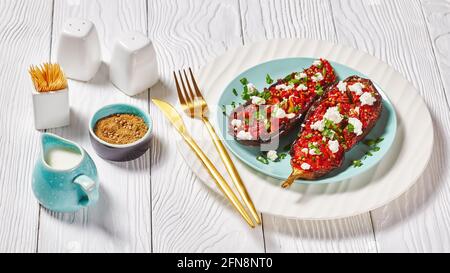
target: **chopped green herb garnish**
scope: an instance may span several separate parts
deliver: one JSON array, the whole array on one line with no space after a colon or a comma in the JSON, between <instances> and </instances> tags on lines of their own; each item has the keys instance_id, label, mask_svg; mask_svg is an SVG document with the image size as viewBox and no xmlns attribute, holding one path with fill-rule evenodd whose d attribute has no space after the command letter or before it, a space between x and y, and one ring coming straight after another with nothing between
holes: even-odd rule
<instances>
[{"instance_id":1,"label":"chopped green herb garnish","mask_svg":"<svg viewBox=\"0 0 450 273\"><path fill-rule=\"evenodd\" d=\"M328 119L324 118L325 124L323 125L327 128L332 128L334 124L333 121L332 121Z\"/></svg>"},{"instance_id":2,"label":"chopped green herb garnish","mask_svg":"<svg viewBox=\"0 0 450 273\"><path fill-rule=\"evenodd\" d=\"M236 102L232 101L231 104L231 106L234 108L232 109L236 108Z\"/></svg>"},{"instance_id":3,"label":"chopped green herb garnish","mask_svg":"<svg viewBox=\"0 0 450 273\"><path fill-rule=\"evenodd\" d=\"M369 139L363 142L367 145L370 146L374 146L379 143L383 141L385 139L381 137L380 138L374 139Z\"/></svg>"},{"instance_id":4,"label":"chopped green herb garnish","mask_svg":"<svg viewBox=\"0 0 450 273\"><path fill-rule=\"evenodd\" d=\"M311 133L308 134L304 137L307 139L308 139L312 138L313 134Z\"/></svg>"},{"instance_id":5,"label":"chopped green herb garnish","mask_svg":"<svg viewBox=\"0 0 450 273\"><path fill-rule=\"evenodd\" d=\"M246 101L250 99L251 96L248 91L248 87L245 85L243 89L243 93L241 94L241 98Z\"/></svg>"},{"instance_id":6,"label":"chopped green herb garnish","mask_svg":"<svg viewBox=\"0 0 450 273\"><path fill-rule=\"evenodd\" d=\"M238 93L236 89L234 88L232 91L235 96L238 96Z\"/></svg>"},{"instance_id":7,"label":"chopped green herb garnish","mask_svg":"<svg viewBox=\"0 0 450 273\"><path fill-rule=\"evenodd\" d=\"M346 128L347 128L347 130L351 133L353 133L355 128L353 127L355 126L349 123Z\"/></svg>"},{"instance_id":8,"label":"chopped green herb garnish","mask_svg":"<svg viewBox=\"0 0 450 273\"><path fill-rule=\"evenodd\" d=\"M324 91L322 86L321 85L317 85L315 88L315 93L320 96L324 94L323 93Z\"/></svg>"},{"instance_id":9,"label":"chopped green herb garnish","mask_svg":"<svg viewBox=\"0 0 450 273\"><path fill-rule=\"evenodd\" d=\"M308 148L314 150L315 155L320 155L322 154L320 150L317 146L312 143L308 143Z\"/></svg>"},{"instance_id":10,"label":"chopped green herb garnish","mask_svg":"<svg viewBox=\"0 0 450 273\"><path fill-rule=\"evenodd\" d=\"M363 160L367 158L368 157L373 156L373 152L376 152L380 150L380 147L376 145L382 141L383 141L383 138L379 138L375 139L369 139L364 141L364 145L365 144L370 147L370 150L366 152L363 158ZM362 161L360 160L357 160L353 161L353 166L355 167L359 167L363 165ZM347 129L348 127L352 124L348 124ZM352 132L353 130L355 128L352 128ZM350 132L350 129L349 130Z\"/></svg>"},{"instance_id":11,"label":"chopped green herb garnish","mask_svg":"<svg viewBox=\"0 0 450 273\"><path fill-rule=\"evenodd\" d=\"M376 144L376 141L371 139L369 139L363 142L368 146L372 146Z\"/></svg>"},{"instance_id":12,"label":"chopped green herb garnish","mask_svg":"<svg viewBox=\"0 0 450 273\"><path fill-rule=\"evenodd\" d=\"M356 168L357 167L361 167L363 164L361 160L354 160L352 164L354 168L355 167Z\"/></svg>"},{"instance_id":13,"label":"chopped green herb garnish","mask_svg":"<svg viewBox=\"0 0 450 273\"><path fill-rule=\"evenodd\" d=\"M293 111L293 112L297 112L301 110L301 106L298 105L294 106Z\"/></svg>"},{"instance_id":14,"label":"chopped green herb garnish","mask_svg":"<svg viewBox=\"0 0 450 273\"><path fill-rule=\"evenodd\" d=\"M287 75L284 79L285 81L289 81L293 78L292 75L293 74L291 74Z\"/></svg>"},{"instance_id":15,"label":"chopped green herb garnish","mask_svg":"<svg viewBox=\"0 0 450 273\"><path fill-rule=\"evenodd\" d=\"M332 130L328 128L326 128L322 133L323 136L325 137L333 140L335 135L335 132Z\"/></svg>"},{"instance_id":16,"label":"chopped green herb garnish","mask_svg":"<svg viewBox=\"0 0 450 273\"><path fill-rule=\"evenodd\" d=\"M223 115L227 116L226 110L226 106L224 105L221 106Z\"/></svg>"},{"instance_id":17,"label":"chopped green herb garnish","mask_svg":"<svg viewBox=\"0 0 450 273\"><path fill-rule=\"evenodd\" d=\"M271 95L270 91L266 90L263 91L263 92L259 94L260 97L266 100L270 99Z\"/></svg>"},{"instance_id":18,"label":"chopped green herb garnish","mask_svg":"<svg viewBox=\"0 0 450 273\"><path fill-rule=\"evenodd\" d=\"M298 79L292 78L294 79L288 80L290 81L287 83L292 84L294 85L295 84L299 84L301 81Z\"/></svg>"},{"instance_id":19,"label":"chopped green herb garnish","mask_svg":"<svg viewBox=\"0 0 450 273\"><path fill-rule=\"evenodd\" d=\"M286 159L287 154L285 153L280 153L282 154L278 154L278 156L276 160L274 160L274 162L278 162L284 159L285 157Z\"/></svg>"},{"instance_id":20,"label":"chopped green herb garnish","mask_svg":"<svg viewBox=\"0 0 450 273\"><path fill-rule=\"evenodd\" d=\"M243 85L247 85L249 83L247 79L248 78L244 78L240 79L241 84Z\"/></svg>"},{"instance_id":21,"label":"chopped green herb garnish","mask_svg":"<svg viewBox=\"0 0 450 273\"><path fill-rule=\"evenodd\" d=\"M325 67L323 67L322 74L325 78L326 72L326 71Z\"/></svg>"},{"instance_id":22,"label":"chopped green herb garnish","mask_svg":"<svg viewBox=\"0 0 450 273\"><path fill-rule=\"evenodd\" d=\"M273 83L273 79L271 78L269 74L267 74L266 77L266 83L268 84L272 84Z\"/></svg>"},{"instance_id":23,"label":"chopped green herb garnish","mask_svg":"<svg viewBox=\"0 0 450 273\"><path fill-rule=\"evenodd\" d=\"M267 158L263 155L258 155L256 159L262 163L265 164L269 164L269 162Z\"/></svg>"}]
</instances>

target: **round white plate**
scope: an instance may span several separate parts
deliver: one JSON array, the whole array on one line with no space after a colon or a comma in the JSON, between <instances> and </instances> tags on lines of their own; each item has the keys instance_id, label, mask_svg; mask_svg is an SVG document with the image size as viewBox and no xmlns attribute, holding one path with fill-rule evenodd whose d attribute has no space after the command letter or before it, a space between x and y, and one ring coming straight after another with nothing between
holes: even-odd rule
<instances>
[{"instance_id":1,"label":"round white plate","mask_svg":"<svg viewBox=\"0 0 450 273\"><path fill-rule=\"evenodd\" d=\"M212 112L222 110L217 105L221 93L229 82L243 71L260 63L279 58L296 57L324 58L345 65L366 75L380 86L394 105L398 120L397 134L392 147L380 163L359 176L335 184L295 185L288 189L282 189L278 180L254 171L236 158L231 156L253 200L258 211L283 217L301 219L332 219L352 216L366 212L387 204L409 189L424 170L430 157L433 144L433 127L430 114L418 92L403 76L385 63L365 53L352 48L323 41L294 39L280 39L251 44L228 52L214 60L195 74ZM202 123L185 119L189 130L202 148L228 181L231 181ZM180 139L177 144L181 154L194 173L213 190L218 192L209 175L189 148Z\"/></svg>"}]
</instances>

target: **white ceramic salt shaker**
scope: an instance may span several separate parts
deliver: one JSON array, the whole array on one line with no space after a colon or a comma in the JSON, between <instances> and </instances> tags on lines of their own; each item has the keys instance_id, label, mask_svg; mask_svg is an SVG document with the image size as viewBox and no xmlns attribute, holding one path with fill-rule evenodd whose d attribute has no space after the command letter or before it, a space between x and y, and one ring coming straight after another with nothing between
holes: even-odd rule
<instances>
[{"instance_id":1,"label":"white ceramic salt shaker","mask_svg":"<svg viewBox=\"0 0 450 273\"><path fill-rule=\"evenodd\" d=\"M60 127L69 125L70 121L69 91L68 86L67 88L60 90L48 92L39 92L32 88L32 93L33 109L35 128L39 130Z\"/></svg>"},{"instance_id":2,"label":"white ceramic salt shaker","mask_svg":"<svg viewBox=\"0 0 450 273\"><path fill-rule=\"evenodd\" d=\"M89 20L78 18L71 18L65 22L59 38L59 45L57 51L57 61L62 67L67 77L71 79L82 81L88 81L94 77L101 64L101 50L98 35L94 24Z\"/></svg>"},{"instance_id":3,"label":"white ceramic salt shaker","mask_svg":"<svg viewBox=\"0 0 450 273\"><path fill-rule=\"evenodd\" d=\"M130 96L133 96L138 94L154 85L159 80L156 52L152 43L147 37L140 33L136 32L129 32L123 34L115 43L112 54L110 64L110 79L112 83L124 93Z\"/></svg>"}]
</instances>

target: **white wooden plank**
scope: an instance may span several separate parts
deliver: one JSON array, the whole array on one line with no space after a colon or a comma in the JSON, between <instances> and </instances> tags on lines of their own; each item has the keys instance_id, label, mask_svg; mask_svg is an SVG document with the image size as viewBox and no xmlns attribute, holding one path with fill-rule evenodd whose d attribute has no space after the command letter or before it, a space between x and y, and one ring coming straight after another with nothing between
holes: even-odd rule
<instances>
[{"instance_id":1,"label":"white wooden plank","mask_svg":"<svg viewBox=\"0 0 450 273\"><path fill-rule=\"evenodd\" d=\"M71 126L50 131L75 141L81 144L93 158L98 168L101 186L99 202L93 207L74 213L67 214L53 213L43 209L41 213L39 247L39 252L151 252L151 234L150 151L137 160L124 163L113 163L105 161L96 155L90 144L88 132L88 120L91 114L103 105L120 102L127 102L148 110L148 91L131 99L119 91L109 82L107 65L103 65L94 79L87 83L69 81L70 93L70 101L72 109ZM124 31L138 31L146 34L147 30L146 2L142 0L128 1L117 0L87 1L71 1L55 1L53 29L53 59L54 61L60 31L64 21L70 17L82 17L93 21L97 28L100 37L104 58L108 59L115 39Z\"/></svg>"},{"instance_id":2,"label":"white wooden plank","mask_svg":"<svg viewBox=\"0 0 450 273\"><path fill-rule=\"evenodd\" d=\"M434 0L426 0L428 1L421 0L422 7L425 18L437 61L441 76L446 92L447 104L449 104L450 88L450 79L448 76L450 72L450 19L449 15L450 11L450 1Z\"/></svg>"},{"instance_id":3,"label":"white wooden plank","mask_svg":"<svg viewBox=\"0 0 450 273\"><path fill-rule=\"evenodd\" d=\"M155 122L155 137L152 144L152 194L153 216L153 251L158 252L259 252L264 251L261 226L251 230L235 211L228 205L227 201L213 193L196 178L184 162L176 147L177 134L154 105L150 105L150 112ZM239 9L237 1L199 1L169 0L171 1L149 1L148 9L149 19L149 35L155 43L159 56L161 82L151 90L151 97L164 99L177 105L176 91L172 77L172 70L190 66L197 67L205 63L211 58L224 52L227 48L241 45ZM190 122L185 115L185 122Z\"/></svg>"},{"instance_id":4,"label":"white wooden plank","mask_svg":"<svg viewBox=\"0 0 450 273\"><path fill-rule=\"evenodd\" d=\"M284 219L264 214L264 229L267 252L377 252L369 213L358 216L340 220L330 221L304 221ZM291 1L250 0L241 2L241 9L244 40L246 44L258 40L276 38L301 38L320 39L336 41L332 12L328 0L313 0Z\"/></svg>"},{"instance_id":5,"label":"white wooden plank","mask_svg":"<svg viewBox=\"0 0 450 273\"><path fill-rule=\"evenodd\" d=\"M27 71L30 64L38 64L49 60L52 5L51 1L24 1L0 1L0 132L0 146L2 150L0 157L0 252L32 252L36 251L39 205L32 193L31 186L31 179L35 161L38 157L39 151L39 132L34 129L31 95L32 85Z\"/></svg>"},{"instance_id":6,"label":"white wooden plank","mask_svg":"<svg viewBox=\"0 0 450 273\"><path fill-rule=\"evenodd\" d=\"M398 199L386 206L377 210L372 213L378 249L382 252L429 252L450 251L450 213L448 207L450 196L450 175L448 171L450 126L449 110L435 58L419 1L404 0L400 1L363 1L343 0L341 1L331 1L339 41L366 51L385 61L403 73L419 90L428 106L433 118L435 131L434 135L435 141L432 158L426 170L413 188ZM445 15L444 10L439 10L440 14ZM435 24L442 24L441 20Z\"/></svg>"}]
</instances>

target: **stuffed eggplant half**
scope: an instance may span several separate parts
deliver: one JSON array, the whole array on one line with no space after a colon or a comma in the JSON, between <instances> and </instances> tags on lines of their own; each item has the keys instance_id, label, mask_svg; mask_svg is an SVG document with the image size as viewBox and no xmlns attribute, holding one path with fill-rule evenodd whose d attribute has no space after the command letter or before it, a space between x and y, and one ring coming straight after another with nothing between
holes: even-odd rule
<instances>
[{"instance_id":1,"label":"stuffed eggplant half","mask_svg":"<svg viewBox=\"0 0 450 273\"><path fill-rule=\"evenodd\" d=\"M306 115L298 139L291 145L291 165L293 170L289 178L282 184L284 188L288 187L297 179L304 179L309 180L316 179L327 174L342 165L345 153L351 149L369 133L381 115L382 107L382 98L371 81L357 76L352 76L342 81L336 83L328 88L320 99L313 104Z\"/></svg>"},{"instance_id":2,"label":"stuffed eggplant half","mask_svg":"<svg viewBox=\"0 0 450 273\"><path fill-rule=\"evenodd\" d=\"M336 76L333 68L327 60L321 59L313 62L312 66L300 72L294 72L288 75L283 79L278 80L267 88L262 91L257 90L253 84L249 83L247 79L242 79L241 82L244 86L243 99L247 101L233 110L230 115L228 121L229 133L240 143L244 145L254 146L258 146L264 143L268 143L275 138L278 138L286 134L293 129L299 127L304 115L315 101L323 95L325 89L336 81Z\"/></svg>"}]
</instances>

